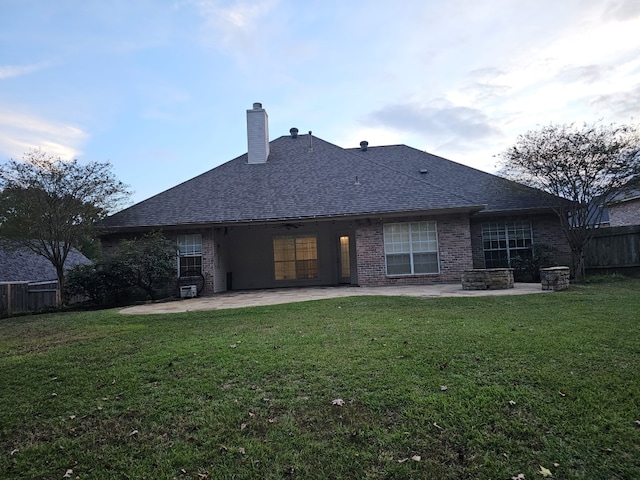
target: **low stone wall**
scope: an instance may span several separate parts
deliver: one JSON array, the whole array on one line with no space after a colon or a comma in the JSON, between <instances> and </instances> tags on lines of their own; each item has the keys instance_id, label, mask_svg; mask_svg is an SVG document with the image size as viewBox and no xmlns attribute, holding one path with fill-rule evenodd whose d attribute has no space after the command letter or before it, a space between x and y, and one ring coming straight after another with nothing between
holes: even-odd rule
<instances>
[{"instance_id":1,"label":"low stone wall","mask_svg":"<svg viewBox=\"0 0 640 480\"><path fill-rule=\"evenodd\" d=\"M542 287L542 290L551 290L555 291L568 289L570 284L570 268L565 266L554 267L544 268L540 270L540 274Z\"/></svg>"},{"instance_id":2,"label":"low stone wall","mask_svg":"<svg viewBox=\"0 0 640 480\"><path fill-rule=\"evenodd\" d=\"M513 269L507 268L495 268L493 269L480 269L468 270L462 273L462 284L463 290L490 290L514 288L514 284Z\"/></svg>"}]
</instances>

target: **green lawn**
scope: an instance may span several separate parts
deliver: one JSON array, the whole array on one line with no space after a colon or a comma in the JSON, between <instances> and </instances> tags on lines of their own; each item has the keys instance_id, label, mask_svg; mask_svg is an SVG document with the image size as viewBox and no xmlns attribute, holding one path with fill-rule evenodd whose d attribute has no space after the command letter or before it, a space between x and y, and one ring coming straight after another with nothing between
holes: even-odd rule
<instances>
[{"instance_id":1,"label":"green lawn","mask_svg":"<svg viewBox=\"0 0 640 480\"><path fill-rule=\"evenodd\" d=\"M507 479L523 474L528 480L542 477L541 466L553 472L553 478L640 479L640 279L608 283L574 286L568 292L522 296L426 299L399 297L353 297L268 307L152 316L123 316L115 310L22 317L0 320L0 477L16 479L173 479L383 479Z\"/></svg>"}]
</instances>

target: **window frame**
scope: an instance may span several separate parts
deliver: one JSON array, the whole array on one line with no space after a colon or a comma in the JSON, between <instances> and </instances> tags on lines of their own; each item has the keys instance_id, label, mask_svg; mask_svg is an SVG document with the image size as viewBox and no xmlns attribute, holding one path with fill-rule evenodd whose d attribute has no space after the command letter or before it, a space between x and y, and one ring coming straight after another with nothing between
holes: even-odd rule
<instances>
[{"instance_id":1,"label":"window frame","mask_svg":"<svg viewBox=\"0 0 640 480\"><path fill-rule=\"evenodd\" d=\"M197 272L202 274L203 270L203 257L202 252L203 248L202 239L202 234L185 234L176 236L177 254L177 269L178 277L181 277L189 272Z\"/></svg>"},{"instance_id":2,"label":"window frame","mask_svg":"<svg viewBox=\"0 0 640 480\"><path fill-rule=\"evenodd\" d=\"M319 279L318 242L318 238L316 234L306 234L304 235L288 235L274 236L272 240L273 265L274 271L273 279L277 282L315 280ZM289 242L289 250L278 249L280 242ZM313 244L305 245L304 243L312 238ZM282 248L287 245L281 245Z\"/></svg>"},{"instance_id":3,"label":"window frame","mask_svg":"<svg viewBox=\"0 0 640 480\"><path fill-rule=\"evenodd\" d=\"M439 247L437 223L435 220L424 220L420 221L384 223L383 228L383 237L385 264L385 272L387 276L395 276L437 275L441 273L440 264ZM427 271L420 271L419 265L436 266ZM425 262L418 262L419 256L435 257ZM410 269L404 272L398 271L390 271L390 266L398 268ZM391 259L401 259L406 256L407 260L395 263ZM427 228L421 229L421 225Z\"/></svg>"},{"instance_id":4,"label":"window frame","mask_svg":"<svg viewBox=\"0 0 640 480\"><path fill-rule=\"evenodd\" d=\"M534 238L532 222L529 220L511 220L513 221L486 222L481 225L481 236L485 268L512 268L512 260L520 255L517 253L524 252L528 252L523 256L528 259L533 253Z\"/></svg>"}]
</instances>

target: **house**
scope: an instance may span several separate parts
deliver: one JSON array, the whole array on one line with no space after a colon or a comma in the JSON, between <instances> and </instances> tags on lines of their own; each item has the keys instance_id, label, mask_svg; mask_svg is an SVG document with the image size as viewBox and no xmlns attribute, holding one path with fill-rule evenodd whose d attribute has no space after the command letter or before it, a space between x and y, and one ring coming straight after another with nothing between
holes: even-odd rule
<instances>
[{"instance_id":1,"label":"house","mask_svg":"<svg viewBox=\"0 0 640 480\"><path fill-rule=\"evenodd\" d=\"M533 243L543 243L557 248L560 262L570 254L556 216L550 211L547 194L404 145L370 146L365 140L357 148L342 148L292 127L288 134L269 141L268 114L258 102L247 113L248 152L194 178L108 217L103 226L108 229L102 238L105 251L115 247L120 239L138 236L157 229L176 241L180 275L203 272L206 293L287 286L352 285L372 286L459 282L463 271L473 268L508 266L515 256L530 256Z\"/></svg>"},{"instance_id":2,"label":"house","mask_svg":"<svg viewBox=\"0 0 640 480\"><path fill-rule=\"evenodd\" d=\"M640 180L637 178L631 182L607 204L609 220L609 226L613 227L624 226L640 225Z\"/></svg>"},{"instance_id":3,"label":"house","mask_svg":"<svg viewBox=\"0 0 640 480\"><path fill-rule=\"evenodd\" d=\"M55 269L49 260L42 256L34 253L26 247L17 245L6 239L0 239L0 282L57 282L57 274ZM72 248L69 253L65 263L65 270L68 270L79 264L89 264L92 262L76 249Z\"/></svg>"}]
</instances>

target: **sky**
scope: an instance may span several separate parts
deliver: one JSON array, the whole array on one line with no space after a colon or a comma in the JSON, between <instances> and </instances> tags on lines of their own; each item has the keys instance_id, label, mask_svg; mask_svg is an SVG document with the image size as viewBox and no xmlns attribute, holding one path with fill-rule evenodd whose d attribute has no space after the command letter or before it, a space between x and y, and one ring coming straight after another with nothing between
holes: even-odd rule
<instances>
[{"instance_id":1,"label":"sky","mask_svg":"<svg viewBox=\"0 0 640 480\"><path fill-rule=\"evenodd\" d=\"M246 111L259 101L268 112L271 141L295 127L342 147L357 147L363 139L371 146L405 144L494 174L501 153L516 142L518 135L554 123L638 123L640 114L640 0L349 0L55 0L0 0L0 163L21 157L34 147L61 158L112 163L115 175L133 189L131 203L143 200L247 152Z\"/></svg>"}]
</instances>

